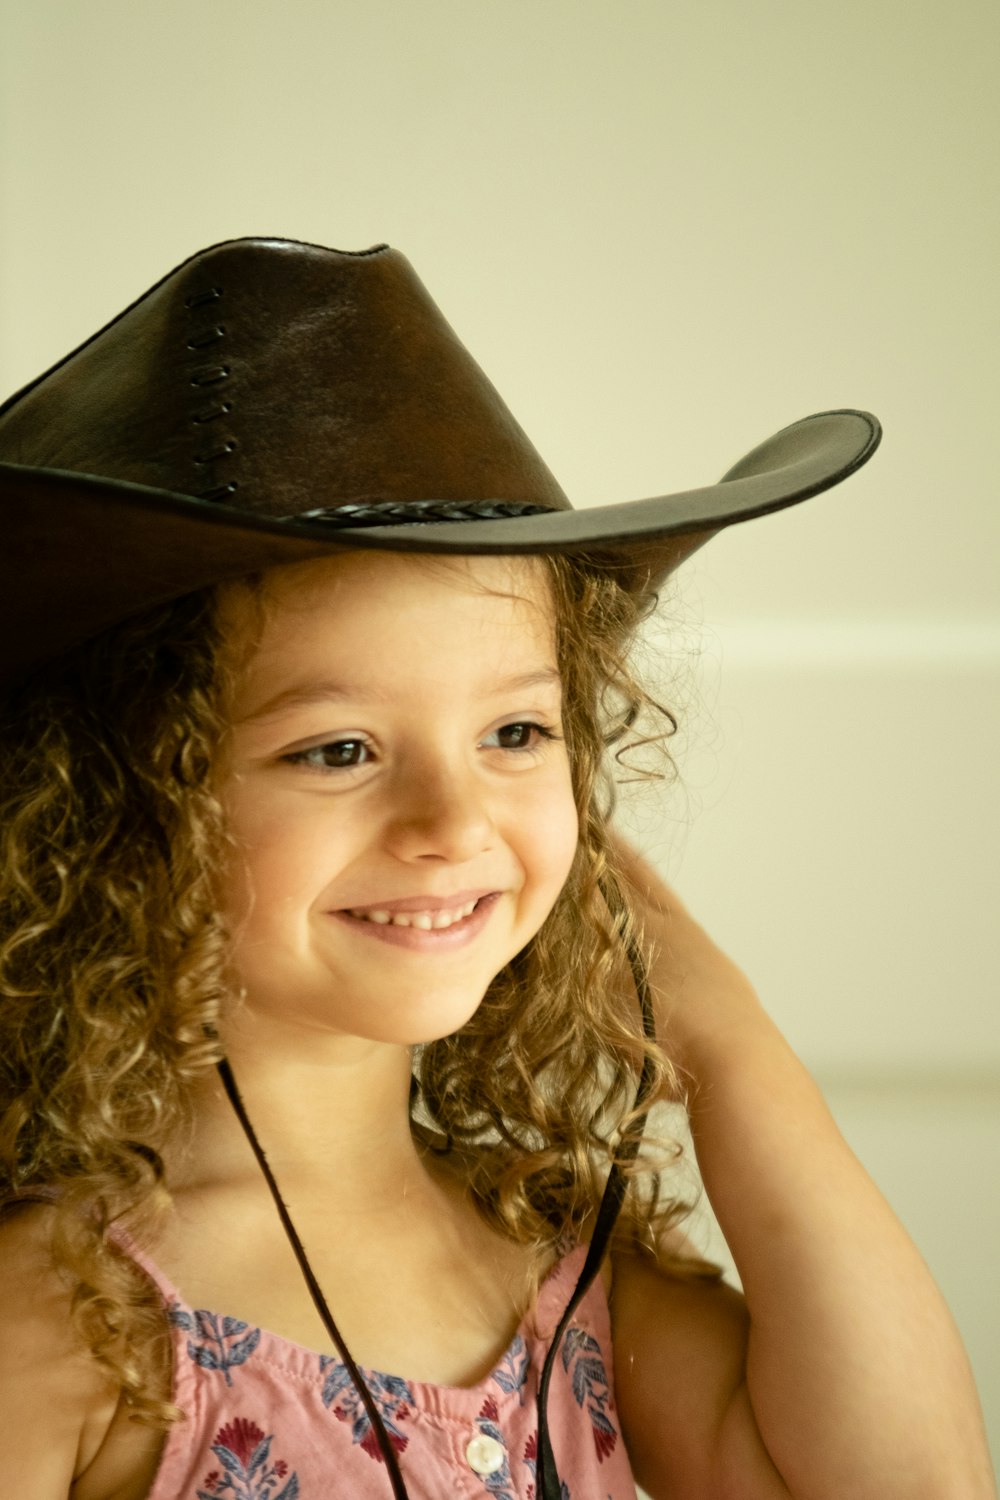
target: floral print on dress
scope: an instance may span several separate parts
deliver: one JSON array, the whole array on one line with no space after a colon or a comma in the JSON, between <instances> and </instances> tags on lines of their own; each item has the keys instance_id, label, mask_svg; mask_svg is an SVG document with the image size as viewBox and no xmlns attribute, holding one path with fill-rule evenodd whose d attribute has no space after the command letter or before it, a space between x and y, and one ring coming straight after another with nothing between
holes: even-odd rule
<instances>
[{"instance_id":1,"label":"floral print on dress","mask_svg":"<svg viewBox=\"0 0 1000 1500\"><path fill-rule=\"evenodd\" d=\"M532 1479L527 1488L526 1495L526 1500L535 1500L536 1491L535 1482L537 1475L538 1445L538 1435L536 1430L529 1437L525 1445L523 1456L524 1463L531 1473ZM560 1493L559 1500L572 1500L570 1490L565 1480L560 1480Z\"/></svg>"},{"instance_id":2,"label":"floral print on dress","mask_svg":"<svg viewBox=\"0 0 1000 1500\"><path fill-rule=\"evenodd\" d=\"M229 1370L243 1364L249 1359L260 1342L261 1330L237 1319L200 1310L192 1313L175 1301L166 1308L170 1323L195 1336L187 1341L187 1353L194 1363L202 1368L222 1372L228 1387L234 1384Z\"/></svg>"},{"instance_id":3,"label":"floral print on dress","mask_svg":"<svg viewBox=\"0 0 1000 1500\"><path fill-rule=\"evenodd\" d=\"M189 1417L170 1431L149 1500L363 1500L381 1500L388 1493L385 1467L366 1412L333 1350L322 1354L238 1319L196 1308L150 1261L137 1252L134 1259L159 1292L171 1333L176 1400ZM438 1497L459 1493L471 1500L538 1500L538 1388L551 1339L587 1253L581 1245L545 1280L536 1305L484 1378L472 1386L455 1388L367 1374L411 1490ZM560 1478L554 1500L637 1500L613 1397L607 1300L599 1277L582 1299L565 1349L561 1338L555 1356L548 1408ZM480 1476L471 1469L467 1443L478 1436L481 1458L498 1464L495 1476Z\"/></svg>"},{"instance_id":4,"label":"floral print on dress","mask_svg":"<svg viewBox=\"0 0 1000 1500\"><path fill-rule=\"evenodd\" d=\"M268 1435L250 1419L237 1416L218 1430L211 1447L221 1467L213 1469L206 1475L196 1493L199 1500L218 1500L222 1496L232 1500L299 1500L299 1482L296 1472L289 1473L288 1464L283 1460L269 1461L273 1435ZM287 1480L278 1491L278 1487L287 1476Z\"/></svg>"},{"instance_id":5,"label":"floral print on dress","mask_svg":"<svg viewBox=\"0 0 1000 1500\"><path fill-rule=\"evenodd\" d=\"M332 1356L320 1356L320 1370L325 1376L322 1392L323 1403L340 1421L351 1424L352 1443L360 1446L370 1457L381 1463L384 1458L365 1406L346 1366ZM372 1371L362 1371L363 1377L380 1415L393 1449L401 1454L408 1446L409 1438L398 1426L410 1418L414 1405L412 1390L404 1379Z\"/></svg>"},{"instance_id":6,"label":"floral print on dress","mask_svg":"<svg viewBox=\"0 0 1000 1500\"><path fill-rule=\"evenodd\" d=\"M497 1442L503 1450L503 1464L492 1473L478 1476L486 1491L497 1500L518 1500L511 1488L513 1482L509 1464L506 1441L499 1425L499 1412L496 1400L491 1396L487 1396L476 1419L476 1426L479 1432Z\"/></svg>"},{"instance_id":7,"label":"floral print on dress","mask_svg":"<svg viewBox=\"0 0 1000 1500\"><path fill-rule=\"evenodd\" d=\"M561 1359L564 1370L571 1375L572 1392L579 1407L586 1407L590 1420L596 1453L600 1463L613 1452L617 1443L618 1433L608 1414L613 1407L610 1385L603 1360L600 1346L596 1339L577 1326L571 1326L566 1333L561 1351Z\"/></svg>"}]
</instances>

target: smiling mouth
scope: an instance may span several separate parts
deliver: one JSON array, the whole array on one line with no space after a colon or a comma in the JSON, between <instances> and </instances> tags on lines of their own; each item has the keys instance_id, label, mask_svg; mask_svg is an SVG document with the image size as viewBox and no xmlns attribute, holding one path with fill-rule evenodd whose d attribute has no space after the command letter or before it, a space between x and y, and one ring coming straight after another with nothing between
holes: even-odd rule
<instances>
[{"instance_id":1,"label":"smiling mouth","mask_svg":"<svg viewBox=\"0 0 1000 1500\"><path fill-rule=\"evenodd\" d=\"M472 914L483 897L452 909L440 909L433 911L392 912L382 909L349 909L349 915L359 920L370 922L377 925L413 928L424 931L439 931L452 927Z\"/></svg>"}]
</instances>

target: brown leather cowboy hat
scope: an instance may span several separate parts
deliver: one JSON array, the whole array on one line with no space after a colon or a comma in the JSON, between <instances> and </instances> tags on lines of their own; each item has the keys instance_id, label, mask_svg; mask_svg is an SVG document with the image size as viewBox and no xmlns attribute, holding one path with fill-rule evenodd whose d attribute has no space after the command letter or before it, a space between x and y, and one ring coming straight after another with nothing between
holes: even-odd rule
<instances>
[{"instance_id":1,"label":"brown leather cowboy hat","mask_svg":"<svg viewBox=\"0 0 1000 1500\"><path fill-rule=\"evenodd\" d=\"M251 571L358 547L443 553L586 552L638 591L650 590L718 529L791 505L838 483L867 461L880 441L880 425L867 413L840 410L809 417L777 433L707 488L575 511L535 448L451 329L402 254L385 245L354 254L281 239L246 238L211 246L187 259L81 346L0 406L0 502L3 520L0 681L6 681L148 606Z\"/></svg>"}]
</instances>

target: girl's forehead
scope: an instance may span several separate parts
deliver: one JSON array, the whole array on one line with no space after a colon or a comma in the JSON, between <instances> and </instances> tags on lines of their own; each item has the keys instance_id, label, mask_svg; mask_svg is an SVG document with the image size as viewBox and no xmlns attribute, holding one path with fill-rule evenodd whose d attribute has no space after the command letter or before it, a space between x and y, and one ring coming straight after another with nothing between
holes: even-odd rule
<instances>
[{"instance_id":1,"label":"girl's forehead","mask_svg":"<svg viewBox=\"0 0 1000 1500\"><path fill-rule=\"evenodd\" d=\"M224 638L243 660L293 637L300 641L314 629L338 629L346 636L366 631L366 623L402 622L411 617L451 619L460 615L466 628L481 621L484 630L501 625L526 627L532 635L550 637L555 623L550 572L544 558L511 556L459 557L367 551L346 551L332 556L274 568L252 579L221 586L219 593L219 616Z\"/></svg>"}]
</instances>

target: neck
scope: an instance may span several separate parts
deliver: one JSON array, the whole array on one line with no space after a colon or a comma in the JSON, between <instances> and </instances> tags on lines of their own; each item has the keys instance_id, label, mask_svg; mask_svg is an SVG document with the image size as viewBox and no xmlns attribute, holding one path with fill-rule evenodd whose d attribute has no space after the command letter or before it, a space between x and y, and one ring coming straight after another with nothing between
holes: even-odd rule
<instances>
[{"instance_id":1,"label":"neck","mask_svg":"<svg viewBox=\"0 0 1000 1500\"><path fill-rule=\"evenodd\" d=\"M365 1213L398 1206L399 1197L427 1178L422 1154L409 1123L410 1053L407 1047L358 1039L279 1031L246 1014L223 1035L226 1055L252 1127L283 1192L306 1187L323 1192L328 1206L346 1214L363 1205ZM196 1089L194 1134L182 1158L172 1163L172 1178L181 1189L258 1179L260 1170L217 1074L212 1073Z\"/></svg>"}]
</instances>

